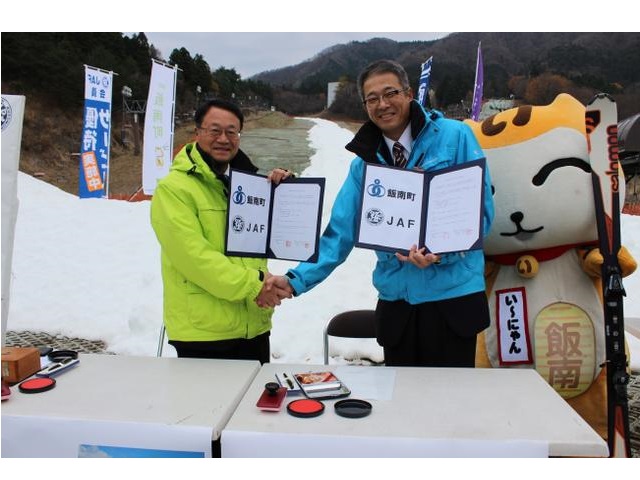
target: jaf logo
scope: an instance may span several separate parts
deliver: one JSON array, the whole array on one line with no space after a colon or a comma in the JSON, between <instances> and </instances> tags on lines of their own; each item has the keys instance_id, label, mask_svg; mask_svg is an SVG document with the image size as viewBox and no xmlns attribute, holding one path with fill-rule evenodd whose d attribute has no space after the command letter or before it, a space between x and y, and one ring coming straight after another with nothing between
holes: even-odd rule
<instances>
[{"instance_id":1,"label":"jaf logo","mask_svg":"<svg viewBox=\"0 0 640 480\"><path fill-rule=\"evenodd\" d=\"M385 187L381 185L381 181L379 179L375 179L374 182L367 187L367 192L370 196L375 197L382 197L385 195L386 191Z\"/></svg>"},{"instance_id":2,"label":"jaf logo","mask_svg":"<svg viewBox=\"0 0 640 480\"><path fill-rule=\"evenodd\" d=\"M232 230L237 233L238 233L242 232L245 226L245 222L243 218L238 215L233 218L232 223Z\"/></svg>"},{"instance_id":3,"label":"jaf logo","mask_svg":"<svg viewBox=\"0 0 640 480\"><path fill-rule=\"evenodd\" d=\"M376 208L370 208L366 213L366 220L370 225L376 226L383 222L384 218L384 213L380 210Z\"/></svg>"},{"instance_id":4,"label":"jaf logo","mask_svg":"<svg viewBox=\"0 0 640 480\"><path fill-rule=\"evenodd\" d=\"M242 190L242 186L238 186L236 191L233 193L232 198L234 203L242 205L246 202L246 195Z\"/></svg>"},{"instance_id":5,"label":"jaf logo","mask_svg":"<svg viewBox=\"0 0 640 480\"><path fill-rule=\"evenodd\" d=\"M4 131L9 125L11 121L12 117L12 110L11 105L3 96L1 99L1 130Z\"/></svg>"}]
</instances>

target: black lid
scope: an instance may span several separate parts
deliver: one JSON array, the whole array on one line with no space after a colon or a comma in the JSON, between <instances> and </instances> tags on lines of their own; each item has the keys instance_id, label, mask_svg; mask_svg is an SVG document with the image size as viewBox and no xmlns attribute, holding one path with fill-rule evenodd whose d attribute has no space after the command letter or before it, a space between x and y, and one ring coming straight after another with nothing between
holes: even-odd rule
<instances>
[{"instance_id":1,"label":"black lid","mask_svg":"<svg viewBox=\"0 0 640 480\"><path fill-rule=\"evenodd\" d=\"M308 399L301 399L290 402L287 406L288 413L296 417L307 418L315 417L321 415L324 411L324 404L318 400Z\"/></svg>"},{"instance_id":2,"label":"black lid","mask_svg":"<svg viewBox=\"0 0 640 480\"><path fill-rule=\"evenodd\" d=\"M50 390L50 389L54 388L56 382L55 379L47 377L40 377L26 380L19 384L19 390L23 393L38 393Z\"/></svg>"},{"instance_id":3,"label":"black lid","mask_svg":"<svg viewBox=\"0 0 640 480\"><path fill-rule=\"evenodd\" d=\"M74 359L78 358L78 352L73 350L54 350L48 353L48 359L54 362L63 360L67 358L71 358Z\"/></svg>"},{"instance_id":4,"label":"black lid","mask_svg":"<svg viewBox=\"0 0 640 480\"><path fill-rule=\"evenodd\" d=\"M347 399L336 402L334 406L336 414L343 417L352 418L361 418L370 414L372 409L372 405L366 401L358 399Z\"/></svg>"}]
</instances>

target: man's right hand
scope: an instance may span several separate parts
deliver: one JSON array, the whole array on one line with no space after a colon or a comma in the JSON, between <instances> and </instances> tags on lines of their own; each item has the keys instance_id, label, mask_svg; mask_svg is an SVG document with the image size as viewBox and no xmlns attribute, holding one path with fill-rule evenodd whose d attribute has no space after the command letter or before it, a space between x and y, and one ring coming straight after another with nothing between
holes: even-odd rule
<instances>
[{"instance_id":1,"label":"man's right hand","mask_svg":"<svg viewBox=\"0 0 640 480\"><path fill-rule=\"evenodd\" d=\"M259 294L255 300L258 306L262 308L273 307L280 305L282 300L286 298L292 298L293 294L293 290L285 276L275 276L267 272L264 281L263 286Z\"/></svg>"},{"instance_id":2,"label":"man's right hand","mask_svg":"<svg viewBox=\"0 0 640 480\"><path fill-rule=\"evenodd\" d=\"M284 290L288 293L287 298L291 298L294 292L289 282L288 277L281 275L274 275L268 274L268 277L266 281L268 283L273 287Z\"/></svg>"}]
</instances>

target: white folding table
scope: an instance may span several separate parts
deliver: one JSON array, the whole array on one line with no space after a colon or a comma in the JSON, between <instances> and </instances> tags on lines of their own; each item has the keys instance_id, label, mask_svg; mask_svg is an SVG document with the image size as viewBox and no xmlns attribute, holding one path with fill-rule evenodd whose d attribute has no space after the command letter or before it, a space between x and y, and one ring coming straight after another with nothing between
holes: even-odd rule
<instances>
[{"instance_id":1,"label":"white folding table","mask_svg":"<svg viewBox=\"0 0 640 480\"><path fill-rule=\"evenodd\" d=\"M533 369L486 369L365 367L357 366L340 368L373 369L354 372L368 374L391 373L393 380L388 399L371 399L372 413L364 418L346 418L338 416L334 410L335 400L326 400L324 414L313 418L298 418L287 413L286 404L280 412L262 412L255 404L266 382L273 380L275 372L320 371L336 367L301 365L268 364L263 366L223 431L221 439L222 457L497 457L556 456L599 457L608 455L607 444ZM350 386L357 397L358 381Z\"/></svg>"},{"instance_id":2,"label":"white folding table","mask_svg":"<svg viewBox=\"0 0 640 480\"><path fill-rule=\"evenodd\" d=\"M20 392L17 385L12 387L12 396L2 403L2 457L70 457L113 456L136 457L219 456L219 438L222 429L260 368L259 361L245 361L120 356L110 355L80 354L80 364L56 377L56 386L47 392L27 394Z\"/></svg>"}]
</instances>

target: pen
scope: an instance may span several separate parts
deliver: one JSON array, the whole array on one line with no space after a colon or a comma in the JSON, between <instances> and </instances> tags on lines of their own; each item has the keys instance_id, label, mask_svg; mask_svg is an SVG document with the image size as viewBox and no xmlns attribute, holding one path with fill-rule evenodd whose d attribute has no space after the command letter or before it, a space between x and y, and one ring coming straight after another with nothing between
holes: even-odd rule
<instances>
[{"instance_id":1,"label":"pen","mask_svg":"<svg viewBox=\"0 0 640 480\"><path fill-rule=\"evenodd\" d=\"M285 372L283 375L286 380L288 385L289 385L290 389L294 389L294 386L292 381Z\"/></svg>"}]
</instances>

